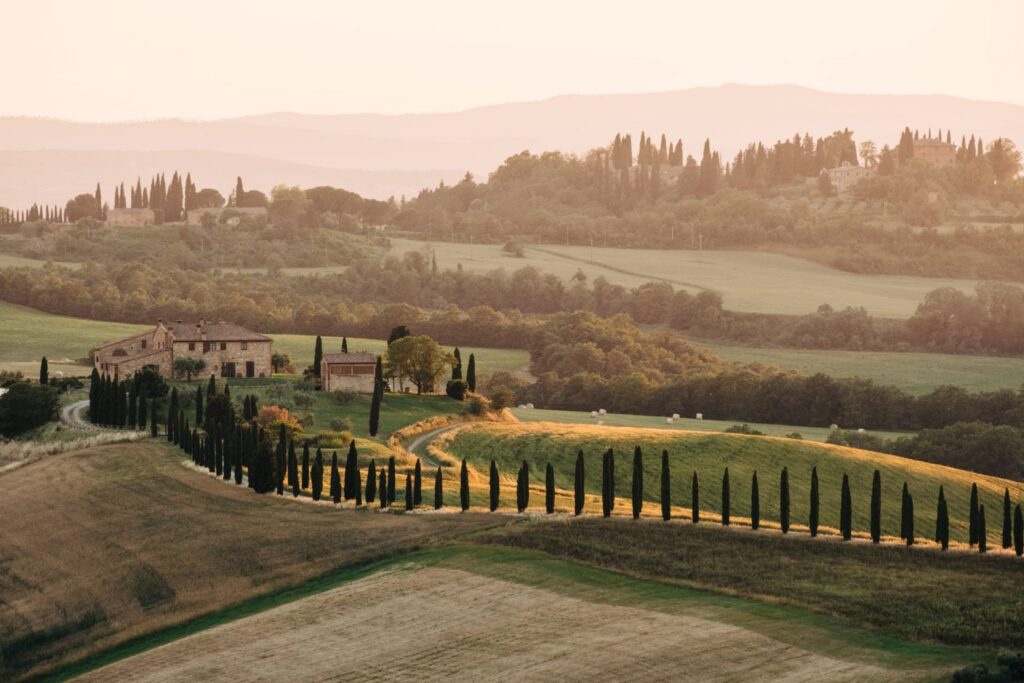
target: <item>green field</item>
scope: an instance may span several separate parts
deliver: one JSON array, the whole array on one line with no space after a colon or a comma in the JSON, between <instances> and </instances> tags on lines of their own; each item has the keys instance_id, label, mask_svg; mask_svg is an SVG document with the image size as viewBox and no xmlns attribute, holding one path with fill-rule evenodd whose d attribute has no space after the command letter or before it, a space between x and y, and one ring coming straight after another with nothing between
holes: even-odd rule
<instances>
[{"instance_id":1,"label":"green field","mask_svg":"<svg viewBox=\"0 0 1024 683\"><path fill-rule=\"evenodd\" d=\"M639 444L645 453L644 499L660 503L660 456L663 448L669 452L672 472L672 502L684 509L691 505L691 473L699 472L701 510L714 514L720 513L723 469L729 467L732 516L749 518L752 474L758 471L761 520L779 520L780 472L788 467L791 496L792 523L805 526L808 518L811 467L817 467L820 480L821 525L838 529L841 480L845 472L850 478L854 529L862 531L869 529L869 497L873 470L882 472L882 534L899 536L901 488L906 481L914 498L917 536L927 538L934 535L938 486L943 485L949 507L951 539L966 541L970 486L977 482L982 502L988 511L989 548L997 547L1001 532L1002 496L1007 487L1014 502L1024 502L1024 484L884 454L787 439L720 434L683 433L665 430L613 428L535 423L474 425L455 432L444 450L456 458L466 458L479 472L486 472L492 458L506 478L512 478L524 459L529 462L533 484L543 486L545 465L550 461L555 471L557 487L572 491L576 452L582 448L586 459L586 486L593 494L601 491L601 453L611 446L617 455L615 472L617 496L629 497L633 449ZM515 493L511 479L505 486L509 494ZM629 506L620 504L621 513Z\"/></svg>"},{"instance_id":2,"label":"green field","mask_svg":"<svg viewBox=\"0 0 1024 683\"><path fill-rule=\"evenodd\" d=\"M894 385L915 395L925 394L939 386L950 385L960 386L972 392L1005 389L1019 390L1024 383L1024 358L928 353L819 350L749 347L698 341L694 343L708 348L725 360L746 363L758 362L778 367L783 370L798 370L807 376L821 372L834 377L859 377L873 380L881 384Z\"/></svg>"},{"instance_id":3,"label":"green field","mask_svg":"<svg viewBox=\"0 0 1024 683\"><path fill-rule=\"evenodd\" d=\"M664 280L677 288L691 291L712 290L722 294L724 307L729 310L781 314L807 314L826 302L836 308L863 305L872 316L892 318L910 318L927 292L940 287L953 287L972 292L977 282L968 280L885 275L868 276L844 272L798 258L765 252L671 250L656 250L550 245L524 246L525 257L517 258L505 253L499 245L473 245L461 243L435 243L433 247L440 267L453 268L460 264L465 269L476 272L486 272L501 268L511 271L528 265L568 280L580 269L592 280L600 275L613 283L632 288L653 280ZM411 240L392 239L392 252L397 254L424 249L429 243Z\"/></svg>"},{"instance_id":4,"label":"green field","mask_svg":"<svg viewBox=\"0 0 1024 683\"><path fill-rule=\"evenodd\" d=\"M88 357L89 351L98 344L134 334L151 326L96 321L50 314L0 301L0 369L19 370L28 375L38 371L38 362L41 356L47 356L52 372L59 370L71 375L88 375L92 367L75 363ZM480 374L487 374L499 370L515 371L529 362L529 353L521 350L462 348L461 352L465 363L470 353L476 353L477 369ZM307 335L271 334L275 351L289 354L299 372L312 362L316 337ZM367 351L379 354L386 348L385 340L349 338L350 351ZM323 339L325 352L340 351L341 338L327 337Z\"/></svg>"},{"instance_id":5,"label":"green field","mask_svg":"<svg viewBox=\"0 0 1024 683\"><path fill-rule=\"evenodd\" d=\"M601 422L602 426L643 428L682 431L721 432L740 423L736 421L703 419L699 420L689 417L674 419L670 425L665 417L624 414L608 414L594 417L588 412L542 409L513 408L512 412L521 422L544 422L564 424L596 425ZM800 434L803 439L824 442L828 437L830 432L829 428L757 423L745 423L751 428L770 436L786 436L795 432ZM869 431L870 434L889 439L905 436L906 432Z\"/></svg>"}]
</instances>

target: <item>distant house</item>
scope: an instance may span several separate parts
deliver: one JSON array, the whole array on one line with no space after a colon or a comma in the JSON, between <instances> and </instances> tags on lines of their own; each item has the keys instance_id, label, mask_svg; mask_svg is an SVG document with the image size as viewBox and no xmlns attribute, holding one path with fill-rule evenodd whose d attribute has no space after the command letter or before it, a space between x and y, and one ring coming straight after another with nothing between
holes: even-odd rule
<instances>
[{"instance_id":1,"label":"distant house","mask_svg":"<svg viewBox=\"0 0 1024 683\"><path fill-rule=\"evenodd\" d=\"M93 349L94 365L101 374L118 375L123 378L146 367L152 367L168 378L173 377L175 360L185 357L199 357L207 363L202 375L214 374L224 378L245 377L267 377L272 374L271 357L272 339L232 323L207 321L189 322L160 320L153 329L133 336L99 345Z\"/></svg>"},{"instance_id":2,"label":"distant house","mask_svg":"<svg viewBox=\"0 0 1024 683\"><path fill-rule=\"evenodd\" d=\"M268 214L266 207L223 207L219 208L205 208L189 210L186 215L186 224L191 225L202 225L203 215L209 215L214 221L219 223L224 215L224 222L230 225L237 225L243 217L253 217L266 219Z\"/></svg>"},{"instance_id":3,"label":"distant house","mask_svg":"<svg viewBox=\"0 0 1024 683\"><path fill-rule=\"evenodd\" d=\"M848 162L844 162L838 167L827 169L823 169L822 173L826 173L831 183L837 194L843 194L850 191L861 181L867 178L873 177L875 173L874 169L868 167L852 165Z\"/></svg>"},{"instance_id":4,"label":"distant house","mask_svg":"<svg viewBox=\"0 0 1024 683\"><path fill-rule=\"evenodd\" d=\"M376 363L376 357L370 353L327 353L322 356L320 371L321 383L323 391L332 391L340 389L368 393L372 393L374 389L374 379Z\"/></svg>"},{"instance_id":5,"label":"distant house","mask_svg":"<svg viewBox=\"0 0 1024 683\"><path fill-rule=\"evenodd\" d=\"M106 223L112 226L135 227L140 227L155 224L155 213L153 209L145 208L121 208L119 209L107 209L106 214Z\"/></svg>"}]
</instances>

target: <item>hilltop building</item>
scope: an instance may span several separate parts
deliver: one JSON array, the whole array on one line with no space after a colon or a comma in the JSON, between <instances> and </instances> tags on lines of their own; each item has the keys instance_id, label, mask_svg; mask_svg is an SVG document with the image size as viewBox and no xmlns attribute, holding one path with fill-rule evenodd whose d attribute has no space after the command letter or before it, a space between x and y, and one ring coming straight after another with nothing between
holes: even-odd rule
<instances>
[{"instance_id":1,"label":"hilltop building","mask_svg":"<svg viewBox=\"0 0 1024 683\"><path fill-rule=\"evenodd\" d=\"M926 137L913 140L913 158L925 161L940 167L947 167L952 166L956 163L958 146L950 142L946 142L939 138Z\"/></svg>"},{"instance_id":2,"label":"hilltop building","mask_svg":"<svg viewBox=\"0 0 1024 683\"><path fill-rule=\"evenodd\" d=\"M207 321L189 322L160 320L153 329L133 336L99 345L92 350L95 368L102 374L126 377L143 368L152 367L168 378L174 377L174 364L177 359L185 357L201 358L207 364L203 374L213 374L224 378L245 377L269 377L272 373L271 356L272 339L232 323Z\"/></svg>"},{"instance_id":3,"label":"hilltop building","mask_svg":"<svg viewBox=\"0 0 1024 683\"><path fill-rule=\"evenodd\" d=\"M843 194L852 190L860 181L875 176L875 170L869 167L852 165L848 162L844 162L838 167L827 169L823 169L822 172L827 174L834 189L837 194Z\"/></svg>"},{"instance_id":4,"label":"hilltop building","mask_svg":"<svg viewBox=\"0 0 1024 683\"><path fill-rule=\"evenodd\" d=\"M186 214L186 224L191 225L202 225L204 215L210 215L215 222L221 222L222 215L227 211L227 216L224 222L230 225L237 225L243 216L266 219L268 215L266 207L222 207L220 208L204 208L189 210Z\"/></svg>"},{"instance_id":5,"label":"hilltop building","mask_svg":"<svg viewBox=\"0 0 1024 683\"><path fill-rule=\"evenodd\" d=\"M106 210L106 223L112 226L135 227L141 227L155 224L155 210L147 208L111 208Z\"/></svg>"},{"instance_id":6,"label":"hilltop building","mask_svg":"<svg viewBox=\"0 0 1024 683\"><path fill-rule=\"evenodd\" d=\"M376 359L372 353L325 353L322 358L320 372L321 383L323 391L346 390L363 393L372 393L374 389L374 379L376 363Z\"/></svg>"}]
</instances>

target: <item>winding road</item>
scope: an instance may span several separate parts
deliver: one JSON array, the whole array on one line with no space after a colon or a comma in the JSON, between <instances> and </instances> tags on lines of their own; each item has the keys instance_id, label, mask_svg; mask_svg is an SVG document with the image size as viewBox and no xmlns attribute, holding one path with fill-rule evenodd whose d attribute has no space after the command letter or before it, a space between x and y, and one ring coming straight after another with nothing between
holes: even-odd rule
<instances>
[{"instance_id":1,"label":"winding road","mask_svg":"<svg viewBox=\"0 0 1024 683\"><path fill-rule=\"evenodd\" d=\"M425 465L436 467L440 464L428 455L427 447L437 438L443 434L458 428L464 426L464 423L456 423L448 425L423 433L412 440L406 448L410 452L421 457Z\"/></svg>"},{"instance_id":2,"label":"winding road","mask_svg":"<svg viewBox=\"0 0 1024 683\"><path fill-rule=\"evenodd\" d=\"M70 427L87 431L103 431L101 428L85 419L82 414L89 405L89 400L85 399L67 405L61 408L60 415L60 421L64 424Z\"/></svg>"}]
</instances>

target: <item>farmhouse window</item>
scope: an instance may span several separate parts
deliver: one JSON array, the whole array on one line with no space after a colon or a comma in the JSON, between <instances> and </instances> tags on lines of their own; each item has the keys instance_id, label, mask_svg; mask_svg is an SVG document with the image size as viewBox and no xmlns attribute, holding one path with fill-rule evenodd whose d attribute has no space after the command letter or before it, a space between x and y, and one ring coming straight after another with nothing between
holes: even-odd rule
<instances>
[{"instance_id":1,"label":"farmhouse window","mask_svg":"<svg viewBox=\"0 0 1024 683\"><path fill-rule=\"evenodd\" d=\"M195 349L195 343L193 342L189 342L188 345L188 350L190 351L194 351Z\"/></svg>"},{"instance_id":2,"label":"farmhouse window","mask_svg":"<svg viewBox=\"0 0 1024 683\"><path fill-rule=\"evenodd\" d=\"M222 351L226 350L226 342L221 342L220 345L220 350Z\"/></svg>"},{"instance_id":3,"label":"farmhouse window","mask_svg":"<svg viewBox=\"0 0 1024 683\"><path fill-rule=\"evenodd\" d=\"M144 351L147 347L147 340L143 339L142 341L141 339L141 347Z\"/></svg>"},{"instance_id":4,"label":"farmhouse window","mask_svg":"<svg viewBox=\"0 0 1024 683\"><path fill-rule=\"evenodd\" d=\"M211 342L204 342L203 349L203 353L207 353L211 351L213 346Z\"/></svg>"},{"instance_id":5,"label":"farmhouse window","mask_svg":"<svg viewBox=\"0 0 1024 683\"><path fill-rule=\"evenodd\" d=\"M246 351L244 350L248 350L248 343L244 341L242 342L241 343L241 350Z\"/></svg>"}]
</instances>

